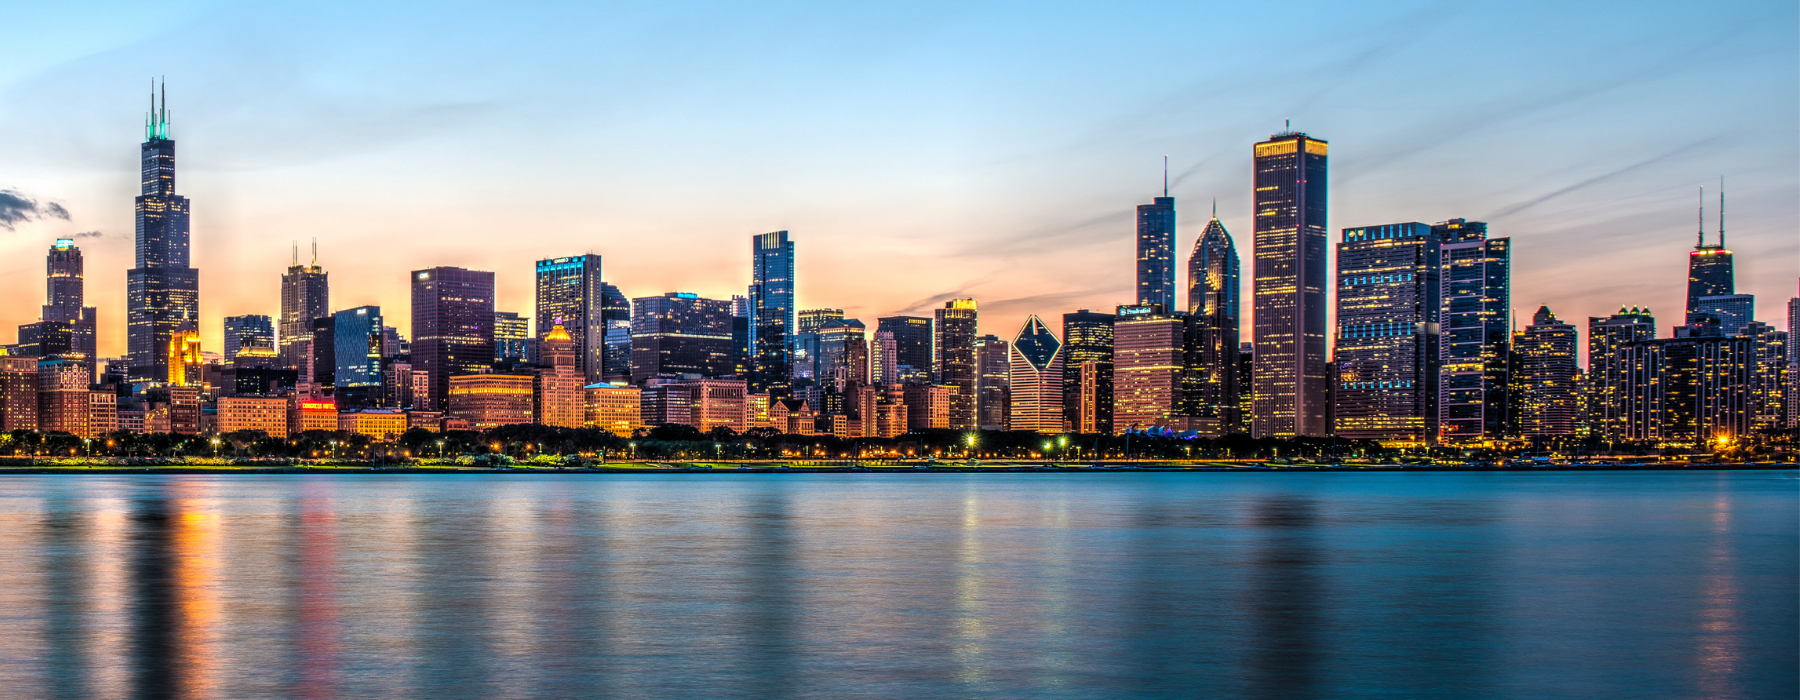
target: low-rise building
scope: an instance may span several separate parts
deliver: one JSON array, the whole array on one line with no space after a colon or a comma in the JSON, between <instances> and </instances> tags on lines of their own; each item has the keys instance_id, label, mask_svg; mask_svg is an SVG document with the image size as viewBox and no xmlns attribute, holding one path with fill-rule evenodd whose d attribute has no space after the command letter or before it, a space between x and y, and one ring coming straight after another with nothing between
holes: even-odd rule
<instances>
[{"instance_id":1,"label":"low-rise building","mask_svg":"<svg viewBox=\"0 0 1800 700\"><path fill-rule=\"evenodd\" d=\"M599 383L584 387L585 405L584 426L604 429L620 437L630 438L638 428L643 427L641 397L641 389L630 386Z\"/></svg>"},{"instance_id":2,"label":"low-rise building","mask_svg":"<svg viewBox=\"0 0 1800 700\"><path fill-rule=\"evenodd\" d=\"M330 397L316 396L298 396L293 399L289 424L289 434L293 435L314 430L334 431L338 429L337 416L338 412L335 400Z\"/></svg>"},{"instance_id":3,"label":"low-rise building","mask_svg":"<svg viewBox=\"0 0 1800 700\"><path fill-rule=\"evenodd\" d=\"M407 429L407 416L405 412L394 409L366 409L355 411L343 412L338 415L338 430L365 435L375 441L384 442L392 442Z\"/></svg>"},{"instance_id":4,"label":"low-rise building","mask_svg":"<svg viewBox=\"0 0 1800 700\"><path fill-rule=\"evenodd\" d=\"M217 429L220 434L249 430L260 430L272 437L285 438L290 434L290 400L284 397L228 396L219 398L217 402Z\"/></svg>"},{"instance_id":5,"label":"low-rise building","mask_svg":"<svg viewBox=\"0 0 1800 700\"><path fill-rule=\"evenodd\" d=\"M535 387L535 378L531 375L499 374L475 374L450 376L447 391L448 404L446 413L469 422L473 429L480 430L511 424L528 424L533 422Z\"/></svg>"}]
</instances>

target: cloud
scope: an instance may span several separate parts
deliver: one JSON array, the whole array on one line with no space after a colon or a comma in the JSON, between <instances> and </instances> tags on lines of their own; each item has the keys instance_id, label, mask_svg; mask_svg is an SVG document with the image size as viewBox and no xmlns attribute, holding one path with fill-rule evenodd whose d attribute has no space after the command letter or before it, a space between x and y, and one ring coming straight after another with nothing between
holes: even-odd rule
<instances>
[{"instance_id":1,"label":"cloud","mask_svg":"<svg viewBox=\"0 0 1800 700\"><path fill-rule=\"evenodd\" d=\"M16 230L18 224L49 218L69 220L70 216L65 208L54 202L41 203L24 195L16 190L0 190L0 228L10 231Z\"/></svg>"},{"instance_id":2,"label":"cloud","mask_svg":"<svg viewBox=\"0 0 1800 700\"><path fill-rule=\"evenodd\" d=\"M78 239L83 238L100 238L105 236L101 231L93 231L81 232L74 235L74 238Z\"/></svg>"},{"instance_id":3,"label":"cloud","mask_svg":"<svg viewBox=\"0 0 1800 700\"><path fill-rule=\"evenodd\" d=\"M1487 218L1500 218L1512 215L1559 197L1576 192L1674 157L1719 140L1720 136L1699 140L1627 166L1558 189L1523 202L1517 203L1498 210Z\"/></svg>"},{"instance_id":4,"label":"cloud","mask_svg":"<svg viewBox=\"0 0 1800 700\"><path fill-rule=\"evenodd\" d=\"M894 315L908 315L934 309L946 301L958 298L966 298L969 290L992 281L997 277L993 273L983 277L963 283L951 291L938 294L918 300L895 312Z\"/></svg>"}]
</instances>

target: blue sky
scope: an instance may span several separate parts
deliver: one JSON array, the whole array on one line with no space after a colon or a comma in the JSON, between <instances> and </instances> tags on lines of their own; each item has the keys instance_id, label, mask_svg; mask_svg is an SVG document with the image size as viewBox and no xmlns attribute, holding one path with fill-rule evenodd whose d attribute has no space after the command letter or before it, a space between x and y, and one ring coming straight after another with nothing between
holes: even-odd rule
<instances>
[{"instance_id":1,"label":"blue sky","mask_svg":"<svg viewBox=\"0 0 1800 700\"><path fill-rule=\"evenodd\" d=\"M1728 241L1737 253L1739 290L1759 294L1758 316L1779 326L1800 264L1800 18L1793 3L1654 4L1468 3L1289 3L1274 13L1254 4L576 4L169 4L49 4L13 8L0 36L0 188L41 206L0 226L0 325L30 322L42 300L41 255L53 238L84 232L90 302L101 307L103 355L123 351L123 272L129 266L136 157L150 78L166 75L181 166L179 190L191 198L207 347L218 348L218 317L278 311L278 277L294 240L318 239L337 309L376 303L405 329L407 270L446 263L498 272L501 309L529 311L531 260L586 251L604 254L606 275L633 297L679 290L724 297L747 285L750 234L788 228L799 243L800 303L864 317L928 310L953 295L980 299L983 331L1011 338L1026 317L1130 302L1132 208L1160 192L1162 156L1170 156L1183 261L1214 200L1249 269L1250 145L1281 129L1283 120L1332 144L1330 227L1477 218L1516 242L1515 305L1525 319L1542 303L1578 324L1626 305L1650 305L1665 328L1679 317L1698 186L1728 181Z\"/></svg>"}]
</instances>

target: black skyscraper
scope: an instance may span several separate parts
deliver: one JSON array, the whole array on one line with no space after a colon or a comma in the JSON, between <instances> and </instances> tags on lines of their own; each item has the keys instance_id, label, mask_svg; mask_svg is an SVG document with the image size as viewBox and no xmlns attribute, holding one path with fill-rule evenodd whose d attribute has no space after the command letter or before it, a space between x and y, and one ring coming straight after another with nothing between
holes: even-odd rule
<instances>
[{"instance_id":1,"label":"black skyscraper","mask_svg":"<svg viewBox=\"0 0 1800 700\"><path fill-rule=\"evenodd\" d=\"M1173 198L1168 196L1166 182L1164 196L1154 198L1152 203L1137 206L1136 269L1137 304L1158 304L1169 310L1176 308L1174 245L1176 218Z\"/></svg>"},{"instance_id":2,"label":"black skyscraper","mask_svg":"<svg viewBox=\"0 0 1800 700\"><path fill-rule=\"evenodd\" d=\"M877 332L891 332L895 342L895 361L899 381L903 383L928 384L932 382L931 376L934 356L932 319L923 317L893 316L878 318Z\"/></svg>"},{"instance_id":3,"label":"black skyscraper","mask_svg":"<svg viewBox=\"0 0 1800 700\"><path fill-rule=\"evenodd\" d=\"M1695 315L1699 310L1699 297L1735 294L1734 285L1733 253L1725 248L1723 216L1723 195L1721 191L1720 202L1719 244L1715 246L1707 246L1704 241L1704 214L1702 205L1700 216L1700 226L1695 248L1690 254L1690 269L1687 288L1686 322L1692 324L1698 321Z\"/></svg>"},{"instance_id":4,"label":"black skyscraper","mask_svg":"<svg viewBox=\"0 0 1800 700\"><path fill-rule=\"evenodd\" d=\"M139 381L167 381L169 376L170 339L183 323L198 322L198 272L189 266L189 201L175 193L175 143L170 137L165 95L160 108L153 92L151 116L146 124L146 139L141 148L141 195L136 198L135 267L127 272L128 359L131 379Z\"/></svg>"},{"instance_id":5,"label":"black skyscraper","mask_svg":"<svg viewBox=\"0 0 1800 700\"><path fill-rule=\"evenodd\" d=\"M1068 423L1070 432L1083 433L1111 433L1113 421L1113 328L1116 317L1112 314L1093 312L1083 309L1076 312L1063 314L1063 390L1064 420ZM1083 405L1088 407L1089 420L1084 421ZM1084 371L1091 375L1089 381L1083 382Z\"/></svg>"}]
</instances>

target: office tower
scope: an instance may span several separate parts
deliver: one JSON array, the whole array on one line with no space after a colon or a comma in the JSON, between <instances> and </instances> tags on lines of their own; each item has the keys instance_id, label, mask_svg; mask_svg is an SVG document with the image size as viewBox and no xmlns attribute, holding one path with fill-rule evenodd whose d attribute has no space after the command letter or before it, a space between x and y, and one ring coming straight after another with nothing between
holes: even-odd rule
<instances>
[{"instance_id":1,"label":"office tower","mask_svg":"<svg viewBox=\"0 0 1800 700\"><path fill-rule=\"evenodd\" d=\"M42 358L37 361L37 372L38 430L45 433L60 432L82 437L92 437L89 431L91 407L89 373L84 361L76 358Z\"/></svg>"},{"instance_id":2,"label":"office tower","mask_svg":"<svg viewBox=\"0 0 1800 700\"><path fill-rule=\"evenodd\" d=\"M827 323L833 320L840 320L844 318L844 313L842 309L807 309L798 312L797 333L810 333L815 332Z\"/></svg>"},{"instance_id":3,"label":"office tower","mask_svg":"<svg viewBox=\"0 0 1800 700\"><path fill-rule=\"evenodd\" d=\"M703 299L692 293L671 292L662 296L637 298L632 301L633 318L632 337L632 383L639 384L661 375L697 374L706 377L730 376L735 370L731 342L731 302L724 300Z\"/></svg>"},{"instance_id":4,"label":"office tower","mask_svg":"<svg viewBox=\"0 0 1800 700\"><path fill-rule=\"evenodd\" d=\"M304 381L309 381L316 389L335 387L336 359L335 360L336 346L335 337L336 319L329 315L312 321L312 338L310 342L309 352L310 370Z\"/></svg>"},{"instance_id":5,"label":"office tower","mask_svg":"<svg viewBox=\"0 0 1800 700\"><path fill-rule=\"evenodd\" d=\"M193 322L184 322L171 333L167 354L163 358L164 365L167 369L167 384L174 387L187 386L198 386L203 383L202 368L204 362L198 330Z\"/></svg>"},{"instance_id":6,"label":"office tower","mask_svg":"<svg viewBox=\"0 0 1800 700\"><path fill-rule=\"evenodd\" d=\"M1503 437L1509 416L1510 308L1510 238L1487 238L1487 224L1454 219L1431 227L1441 242L1440 268L1439 409L1439 440L1451 444L1475 444Z\"/></svg>"},{"instance_id":7,"label":"office tower","mask_svg":"<svg viewBox=\"0 0 1800 700\"><path fill-rule=\"evenodd\" d=\"M1761 434L1771 434L1786 427L1787 387L1789 383L1787 355L1791 338L1788 332L1779 330L1759 321L1752 321L1744 326L1739 336L1753 339L1756 366L1750 405L1752 431Z\"/></svg>"},{"instance_id":8,"label":"office tower","mask_svg":"<svg viewBox=\"0 0 1800 700\"><path fill-rule=\"evenodd\" d=\"M1786 399L1785 426L1790 428L1800 426L1800 297L1794 297L1787 304L1787 331L1789 335L1789 341L1786 347L1787 355L1787 381L1784 388Z\"/></svg>"},{"instance_id":9,"label":"office tower","mask_svg":"<svg viewBox=\"0 0 1800 700\"><path fill-rule=\"evenodd\" d=\"M482 430L512 424L527 424L533 422L535 391L535 379L532 375L512 374L460 374L447 378L444 385L447 396L445 413L449 416L470 422L471 429Z\"/></svg>"},{"instance_id":10,"label":"office tower","mask_svg":"<svg viewBox=\"0 0 1800 700\"><path fill-rule=\"evenodd\" d=\"M1342 438L1377 440L1394 447L1424 447L1437 436L1441 242L1431 226L1417 222L1345 229L1338 249L1336 371L1337 387L1334 396L1335 433Z\"/></svg>"},{"instance_id":11,"label":"office tower","mask_svg":"<svg viewBox=\"0 0 1800 700\"><path fill-rule=\"evenodd\" d=\"M536 371L534 402L535 422L545 425L570 428L582 427L584 420L584 370L579 366L580 356L572 334L562 325L554 324L549 332L543 336L540 349L542 367Z\"/></svg>"},{"instance_id":12,"label":"office tower","mask_svg":"<svg viewBox=\"0 0 1800 700\"><path fill-rule=\"evenodd\" d=\"M223 321L223 358L228 362L235 358L244 347L274 348L276 337L272 319L268 315L247 315L226 317Z\"/></svg>"},{"instance_id":13,"label":"office tower","mask_svg":"<svg viewBox=\"0 0 1800 700\"><path fill-rule=\"evenodd\" d=\"M754 236L752 244L753 282L749 289L751 317L749 325L754 336L753 349L754 357L750 385L752 393L768 393L785 394L789 388L790 357L792 337L796 333L795 278L795 245L784 230ZM633 377L645 375L634 370Z\"/></svg>"},{"instance_id":14,"label":"office tower","mask_svg":"<svg viewBox=\"0 0 1800 700\"><path fill-rule=\"evenodd\" d=\"M80 354L90 371L90 384L94 381L93 376L97 358L97 309L85 305L83 255L72 239L57 239L46 256L46 304L42 307L42 321L68 323L70 332L70 351Z\"/></svg>"},{"instance_id":15,"label":"office tower","mask_svg":"<svg viewBox=\"0 0 1800 700\"><path fill-rule=\"evenodd\" d=\"M382 339L383 319L380 306L365 306L336 312L333 316L333 383L340 410L352 410L381 406L385 394L382 388Z\"/></svg>"},{"instance_id":16,"label":"office tower","mask_svg":"<svg viewBox=\"0 0 1800 700\"><path fill-rule=\"evenodd\" d=\"M1216 437L1244 431L1239 410L1240 277L1238 256L1232 238L1217 218L1215 213L1196 242L1189 261L1188 312L1192 319L1195 334L1188 378L1190 388L1186 397L1194 428L1207 437Z\"/></svg>"},{"instance_id":17,"label":"office tower","mask_svg":"<svg viewBox=\"0 0 1800 700\"><path fill-rule=\"evenodd\" d=\"M602 382L628 382L631 375L631 303L616 286L602 283L604 304L602 315L606 328L603 341L605 345L602 369Z\"/></svg>"},{"instance_id":18,"label":"office tower","mask_svg":"<svg viewBox=\"0 0 1800 700\"><path fill-rule=\"evenodd\" d=\"M15 354L20 356L39 357L73 357L78 356L73 324L65 321L51 321L46 320L18 326L18 343L14 347Z\"/></svg>"},{"instance_id":19,"label":"office tower","mask_svg":"<svg viewBox=\"0 0 1800 700\"><path fill-rule=\"evenodd\" d=\"M1733 253L1725 247L1723 213L1724 201L1722 191L1720 197L1719 243L1711 246L1705 244L1704 227L1704 188L1701 188L1701 202L1696 246L1689 256L1689 272L1687 290L1686 323L1691 324L1696 322L1694 315L1701 311L1699 302L1702 297L1734 295Z\"/></svg>"},{"instance_id":20,"label":"office tower","mask_svg":"<svg viewBox=\"0 0 1800 700\"><path fill-rule=\"evenodd\" d=\"M995 335L981 335L976 340L977 384L976 395L977 427L982 430L1008 430L1011 423L1011 345Z\"/></svg>"},{"instance_id":21,"label":"office tower","mask_svg":"<svg viewBox=\"0 0 1800 700\"><path fill-rule=\"evenodd\" d=\"M897 344L892 331L879 330L875 334L870 346L872 380L884 386L897 383Z\"/></svg>"},{"instance_id":22,"label":"office tower","mask_svg":"<svg viewBox=\"0 0 1800 700\"><path fill-rule=\"evenodd\" d=\"M1587 417L1591 430L1605 441L1612 442L1627 440L1629 432L1627 424L1630 418L1625 407L1625 388L1628 369L1625 363L1624 348L1627 344L1652 339L1656 336L1655 320L1648 308L1622 308L1611 317L1589 317L1586 380L1589 390L1589 413Z\"/></svg>"},{"instance_id":23,"label":"office tower","mask_svg":"<svg viewBox=\"0 0 1800 700\"><path fill-rule=\"evenodd\" d=\"M593 384L584 388L585 404L584 426L602 429L622 438L631 438L637 428L643 427L641 397L642 390L638 387L607 384Z\"/></svg>"},{"instance_id":24,"label":"office tower","mask_svg":"<svg viewBox=\"0 0 1800 700\"><path fill-rule=\"evenodd\" d=\"M1728 337L1743 334L1747 325L1755 321L1755 295L1741 294L1701 296L1696 300L1694 314L1704 314L1718 321L1720 334ZM1700 319L1690 319L1690 324Z\"/></svg>"},{"instance_id":25,"label":"office tower","mask_svg":"<svg viewBox=\"0 0 1800 700\"><path fill-rule=\"evenodd\" d=\"M1073 431L1080 433L1111 433L1113 428L1114 315L1083 310L1063 315L1062 353L1064 357L1064 419ZM1084 370L1091 376L1083 379ZM1090 415L1083 417L1084 410Z\"/></svg>"},{"instance_id":26,"label":"office tower","mask_svg":"<svg viewBox=\"0 0 1800 700\"><path fill-rule=\"evenodd\" d=\"M1138 205L1136 215L1137 232L1136 241L1136 277L1137 305L1155 304L1169 310L1174 310L1176 299L1174 245L1176 222L1174 199L1168 195L1166 164L1164 196L1153 198L1152 204Z\"/></svg>"},{"instance_id":27,"label":"office tower","mask_svg":"<svg viewBox=\"0 0 1800 700\"><path fill-rule=\"evenodd\" d=\"M902 384L901 389L902 403L906 412L907 433L931 429L953 429L951 399L955 389L947 386L926 384Z\"/></svg>"},{"instance_id":28,"label":"office tower","mask_svg":"<svg viewBox=\"0 0 1800 700\"><path fill-rule=\"evenodd\" d=\"M1186 427L1183 420L1184 380L1187 371L1188 321L1183 316L1169 315L1158 305L1119 306L1113 329L1113 424L1116 432L1153 427Z\"/></svg>"},{"instance_id":29,"label":"office tower","mask_svg":"<svg viewBox=\"0 0 1800 700\"><path fill-rule=\"evenodd\" d=\"M0 350L0 431L38 430L38 360L34 357L9 356Z\"/></svg>"},{"instance_id":30,"label":"office tower","mask_svg":"<svg viewBox=\"0 0 1800 700\"><path fill-rule=\"evenodd\" d=\"M412 363L416 371L427 372L430 382L429 393L433 404L419 407L439 411L446 405L450 376L488 371L493 362L495 297L494 273L453 267L435 267L411 272L412 328Z\"/></svg>"},{"instance_id":31,"label":"office tower","mask_svg":"<svg viewBox=\"0 0 1800 700\"><path fill-rule=\"evenodd\" d=\"M535 327L540 336L559 321L574 343L578 367L588 383L601 382L604 373L607 298L602 277L602 257L594 253L574 256L538 260L535 267L536 297Z\"/></svg>"},{"instance_id":32,"label":"office tower","mask_svg":"<svg viewBox=\"0 0 1800 700\"><path fill-rule=\"evenodd\" d=\"M933 360L934 356L932 318L901 316L878 318L878 332L889 332L895 341L894 363L898 383L930 384L933 380Z\"/></svg>"},{"instance_id":33,"label":"office tower","mask_svg":"<svg viewBox=\"0 0 1800 700\"><path fill-rule=\"evenodd\" d=\"M528 347L531 336L529 329L531 320L516 312L505 312L495 311L493 323L495 361L527 362L531 360Z\"/></svg>"},{"instance_id":34,"label":"office tower","mask_svg":"<svg viewBox=\"0 0 1800 700\"><path fill-rule=\"evenodd\" d=\"M1620 350L1624 378L1620 393L1625 414L1623 439L1632 441L1688 443L1700 448L1720 439L1737 439L1746 433L1751 423L1756 367L1756 351L1754 338L1713 336L1641 340L1627 343Z\"/></svg>"},{"instance_id":35,"label":"office tower","mask_svg":"<svg viewBox=\"0 0 1800 700\"><path fill-rule=\"evenodd\" d=\"M382 344L383 360L390 360L398 356L410 358L410 345L402 335L398 333L396 328L385 325L382 329Z\"/></svg>"},{"instance_id":36,"label":"office tower","mask_svg":"<svg viewBox=\"0 0 1800 700\"><path fill-rule=\"evenodd\" d=\"M1063 344L1036 315L1029 317L1014 339L1010 353L1010 429L1051 434L1066 432L1063 403L1064 397L1063 385L1065 359L1062 354Z\"/></svg>"},{"instance_id":37,"label":"office tower","mask_svg":"<svg viewBox=\"0 0 1800 700\"><path fill-rule=\"evenodd\" d=\"M278 354L283 365L301 368L305 372L310 361L313 320L329 316L329 277L317 263L317 247L315 242L313 248L313 261L307 266L299 265L297 243L294 250L294 264L282 275L281 296L281 314L279 320L277 344Z\"/></svg>"},{"instance_id":38,"label":"office tower","mask_svg":"<svg viewBox=\"0 0 1800 700\"><path fill-rule=\"evenodd\" d=\"M1517 352L1520 362L1521 405L1519 410L1521 434L1527 437L1549 437L1575 434L1578 422L1576 392L1578 340L1575 326L1558 320L1545 305L1534 314L1532 324L1519 336Z\"/></svg>"},{"instance_id":39,"label":"office tower","mask_svg":"<svg viewBox=\"0 0 1800 700\"><path fill-rule=\"evenodd\" d=\"M974 429L975 379L974 341L977 328L977 305L975 299L955 299L945 303L944 308L936 310L934 373L938 384L951 387L949 402L950 428L964 430Z\"/></svg>"},{"instance_id":40,"label":"office tower","mask_svg":"<svg viewBox=\"0 0 1800 700\"><path fill-rule=\"evenodd\" d=\"M135 267L127 273L127 343L131 378L135 381L168 381L171 339L182 323L199 320L199 296L198 271L189 266L189 200L175 193L175 143L170 137L165 88L161 107L152 94L152 112L146 126L146 139L141 147L141 194L135 199Z\"/></svg>"},{"instance_id":41,"label":"office tower","mask_svg":"<svg viewBox=\"0 0 1800 700\"><path fill-rule=\"evenodd\" d=\"M1256 437L1324 436L1328 430L1326 414L1329 386L1326 351L1328 266L1327 261L1327 142L1286 130L1254 146L1254 269L1253 278L1254 406L1251 431Z\"/></svg>"},{"instance_id":42,"label":"office tower","mask_svg":"<svg viewBox=\"0 0 1800 700\"><path fill-rule=\"evenodd\" d=\"M866 333L866 326L858 319L835 318L826 321L814 331L818 339L817 370L819 383L842 393L848 385L862 386L870 384L869 349Z\"/></svg>"}]
</instances>

